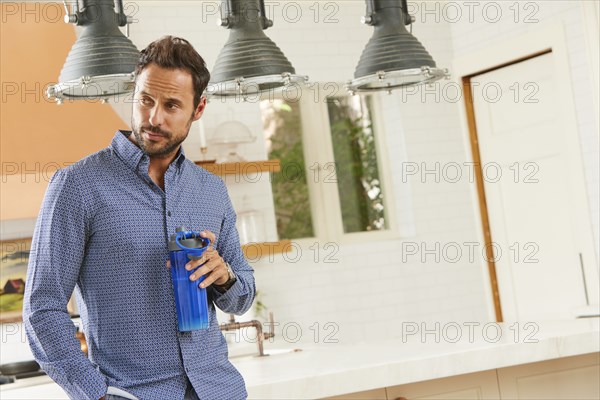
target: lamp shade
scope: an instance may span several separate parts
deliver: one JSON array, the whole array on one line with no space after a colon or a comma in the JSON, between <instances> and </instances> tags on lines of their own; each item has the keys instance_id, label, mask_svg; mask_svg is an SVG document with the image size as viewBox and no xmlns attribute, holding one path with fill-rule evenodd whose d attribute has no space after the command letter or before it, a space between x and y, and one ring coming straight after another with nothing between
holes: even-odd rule
<instances>
[{"instance_id":1,"label":"lamp shade","mask_svg":"<svg viewBox=\"0 0 600 400\"><path fill-rule=\"evenodd\" d=\"M372 0L367 3L372 9L371 14L364 18L366 23L374 26L374 34L367 44L363 51L355 71L354 78L348 85L350 91L362 92L386 90L434 81L447 76L447 70L439 69L431 56L420 42L406 28L405 23L407 19L400 0Z\"/></svg>"},{"instance_id":2,"label":"lamp shade","mask_svg":"<svg viewBox=\"0 0 600 400\"><path fill-rule=\"evenodd\" d=\"M63 98L78 99L106 99L133 91L133 73L139 58L139 52L133 43L119 30L118 26L127 24L127 17L122 14L122 6L119 13L115 13L113 0L84 0L82 11L69 16L69 22L75 22L83 27L82 32L71 49L59 76L59 83L49 88L48 95L55 98L60 102Z\"/></svg>"},{"instance_id":3,"label":"lamp shade","mask_svg":"<svg viewBox=\"0 0 600 400\"><path fill-rule=\"evenodd\" d=\"M229 38L219 54L211 75L208 90L208 95L221 96L233 96L254 94L285 87L291 83L305 81L306 77L296 75L295 69L283 53L269 37L262 31L272 25L272 21L268 20L264 15L264 3L260 0L225 0L223 3L228 11L228 15L221 20L221 25L231 30Z\"/></svg>"}]
</instances>

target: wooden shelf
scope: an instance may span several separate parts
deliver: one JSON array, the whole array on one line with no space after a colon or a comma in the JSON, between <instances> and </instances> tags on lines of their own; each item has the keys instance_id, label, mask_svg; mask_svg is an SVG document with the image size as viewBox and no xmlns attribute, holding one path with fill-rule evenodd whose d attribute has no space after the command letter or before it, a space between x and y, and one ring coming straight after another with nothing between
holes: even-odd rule
<instances>
[{"instance_id":1,"label":"wooden shelf","mask_svg":"<svg viewBox=\"0 0 600 400\"><path fill-rule=\"evenodd\" d=\"M247 259L251 260L257 260L262 257L270 255L290 252L292 248L291 241L289 240L281 240L277 242L254 243L243 245L242 249Z\"/></svg>"},{"instance_id":2,"label":"wooden shelf","mask_svg":"<svg viewBox=\"0 0 600 400\"><path fill-rule=\"evenodd\" d=\"M274 173L281 171L280 159L227 163L205 163L197 161L195 164L216 175L222 176L229 175L245 175L265 172ZM290 240L281 240L276 242L251 243L241 246L245 257L251 261L256 261L261 258L266 256L290 252L292 248Z\"/></svg>"},{"instance_id":3,"label":"wooden shelf","mask_svg":"<svg viewBox=\"0 0 600 400\"><path fill-rule=\"evenodd\" d=\"M246 175L255 173L266 172L272 173L280 171L280 162L277 158L273 160L254 161L227 163L209 163L195 162L195 164L216 175L224 176L225 175Z\"/></svg>"}]
</instances>

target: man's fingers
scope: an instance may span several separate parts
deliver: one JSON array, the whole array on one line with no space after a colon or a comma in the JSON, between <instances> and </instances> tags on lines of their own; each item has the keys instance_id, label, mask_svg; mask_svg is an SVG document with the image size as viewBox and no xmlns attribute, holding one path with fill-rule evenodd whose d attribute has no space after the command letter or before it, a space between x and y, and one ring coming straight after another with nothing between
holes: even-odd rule
<instances>
[{"instance_id":1,"label":"man's fingers","mask_svg":"<svg viewBox=\"0 0 600 400\"><path fill-rule=\"evenodd\" d=\"M200 233L200 234L202 237L207 238L211 241L212 244L214 244L216 237L214 233L208 230L205 230Z\"/></svg>"},{"instance_id":2,"label":"man's fingers","mask_svg":"<svg viewBox=\"0 0 600 400\"><path fill-rule=\"evenodd\" d=\"M191 260L185 265L185 269L189 271L190 271L198 267L204 263L204 259L203 258L199 258L201 259Z\"/></svg>"},{"instance_id":3,"label":"man's fingers","mask_svg":"<svg viewBox=\"0 0 600 400\"><path fill-rule=\"evenodd\" d=\"M214 257L214 255L216 252L214 249L210 248L209 249L205 251L203 255L199 259L193 260L192 260L186 264L185 268L188 270L192 270L203 264Z\"/></svg>"},{"instance_id":4,"label":"man's fingers","mask_svg":"<svg viewBox=\"0 0 600 400\"><path fill-rule=\"evenodd\" d=\"M195 281L199 279L200 277L209 273L216 269L222 261L221 261L220 257L211 260L207 262L207 263L203 265L191 275L190 276L190 280Z\"/></svg>"},{"instance_id":5,"label":"man's fingers","mask_svg":"<svg viewBox=\"0 0 600 400\"><path fill-rule=\"evenodd\" d=\"M171 267L170 260L167 260L166 263L166 267L169 268Z\"/></svg>"},{"instance_id":6,"label":"man's fingers","mask_svg":"<svg viewBox=\"0 0 600 400\"><path fill-rule=\"evenodd\" d=\"M187 262L185 266L186 270L191 271L197 269L190 275L189 279L194 282L198 280L203 276L206 276L198 287L205 288L225 276L228 276L228 272L223 259L211 244L206 250L202 256L198 259ZM215 234L207 230L205 230L200 233L201 237L208 238L213 245L216 238Z\"/></svg>"},{"instance_id":7,"label":"man's fingers","mask_svg":"<svg viewBox=\"0 0 600 400\"><path fill-rule=\"evenodd\" d=\"M226 268L220 269L221 268L213 270L200 284L199 287L201 288L205 288L209 286L218 280L222 277L227 275L228 277L228 273Z\"/></svg>"}]
</instances>

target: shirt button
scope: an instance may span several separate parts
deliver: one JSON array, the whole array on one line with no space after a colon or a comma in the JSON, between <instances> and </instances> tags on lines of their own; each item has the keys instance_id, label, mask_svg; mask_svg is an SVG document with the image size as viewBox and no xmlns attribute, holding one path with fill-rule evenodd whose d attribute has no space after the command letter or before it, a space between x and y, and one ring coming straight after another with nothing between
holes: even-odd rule
<instances>
[{"instance_id":1,"label":"shirt button","mask_svg":"<svg viewBox=\"0 0 600 400\"><path fill-rule=\"evenodd\" d=\"M167 214L170 218L171 216L171 211L168 211Z\"/></svg>"}]
</instances>

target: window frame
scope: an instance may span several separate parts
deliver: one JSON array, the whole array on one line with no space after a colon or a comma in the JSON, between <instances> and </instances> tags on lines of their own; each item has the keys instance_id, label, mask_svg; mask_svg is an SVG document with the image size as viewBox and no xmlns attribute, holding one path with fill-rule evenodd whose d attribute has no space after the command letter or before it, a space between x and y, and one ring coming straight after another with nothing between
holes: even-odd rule
<instances>
[{"instance_id":1,"label":"window frame","mask_svg":"<svg viewBox=\"0 0 600 400\"><path fill-rule=\"evenodd\" d=\"M341 245L400 239L390 161L387 150L386 131L382 114L383 110L379 94L372 94L372 121L375 128L375 140L379 177L381 183L387 229L382 230L345 233L344 231L340 200L336 174L334 181L330 181L331 167L335 161L333 149L330 120L327 106L326 97L339 97L347 94L344 82L314 82L301 87L298 100L301 118L303 148L314 237L291 239L304 248L312 245L316 242L334 242ZM317 179L315 179L315 164L319 170ZM279 95L275 98L287 99L285 95ZM331 84L337 87L333 94ZM292 97L286 100L296 101Z\"/></svg>"}]
</instances>

